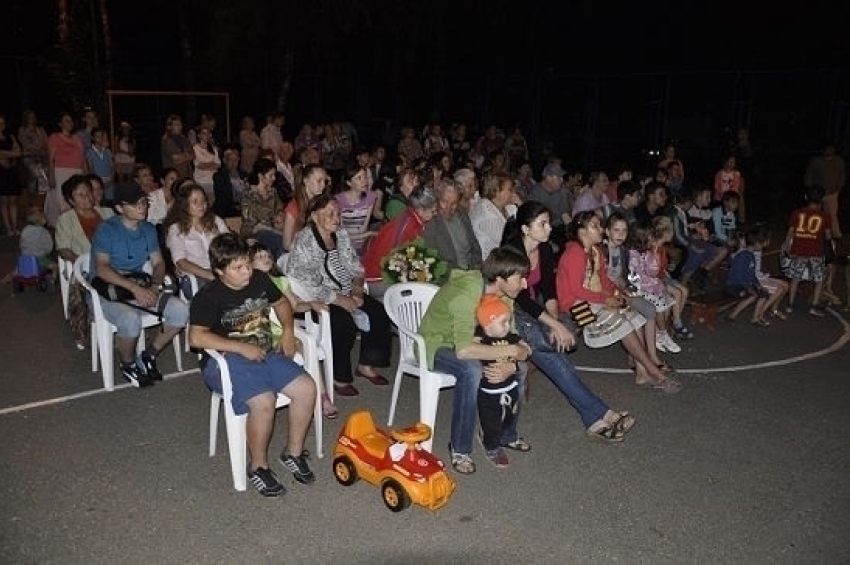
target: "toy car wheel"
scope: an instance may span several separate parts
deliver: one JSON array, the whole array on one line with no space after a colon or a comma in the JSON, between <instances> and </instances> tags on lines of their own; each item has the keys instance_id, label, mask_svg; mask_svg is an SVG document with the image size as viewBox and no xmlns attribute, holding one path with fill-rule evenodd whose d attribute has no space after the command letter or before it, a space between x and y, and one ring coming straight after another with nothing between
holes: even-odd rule
<instances>
[{"instance_id":1,"label":"toy car wheel","mask_svg":"<svg viewBox=\"0 0 850 565\"><path fill-rule=\"evenodd\" d=\"M333 472L338 482L345 486L350 486L358 480L358 476L356 468L350 459L346 456L339 456L333 460Z\"/></svg>"},{"instance_id":2,"label":"toy car wheel","mask_svg":"<svg viewBox=\"0 0 850 565\"><path fill-rule=\"evenodd\" d=\"M394 480L390 479L383 483L381 490L382 494L382 498L386 506L393 512L399 512L410 506L410 497L400 484Z\"/></svg>"}]
</instances>

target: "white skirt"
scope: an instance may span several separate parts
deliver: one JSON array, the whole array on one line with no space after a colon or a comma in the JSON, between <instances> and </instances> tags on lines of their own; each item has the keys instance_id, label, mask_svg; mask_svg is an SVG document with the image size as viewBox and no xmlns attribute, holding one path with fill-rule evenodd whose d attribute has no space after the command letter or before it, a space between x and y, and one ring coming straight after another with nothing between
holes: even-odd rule
<instances>
[{"instance_id":1,"label":"white skirt","mask_svg":"<svg viewBox=\"0 0 850 565\"><path fill-rule=\"evenodd\" d=\"M669 293L665 292L659 295L654 294L639 290L634 294L643 298L655 306L656 312L659 313L664 312L672 308L675 304L675 298Z\"/></svg>"},{"instance_id":2,"label":"white skirt","mask_svg":"<svg viewBox=\"0 0 850 565\"><path fill-rule=\"evenodd\" d=\"M647 320L640 314L630 308L614 310L599 304L592 304L591 309L597 317L596 321L583 328L584 341L587 346L593 348L603 348L615 343L645 324Z\"/></svg>"}]
</instances>

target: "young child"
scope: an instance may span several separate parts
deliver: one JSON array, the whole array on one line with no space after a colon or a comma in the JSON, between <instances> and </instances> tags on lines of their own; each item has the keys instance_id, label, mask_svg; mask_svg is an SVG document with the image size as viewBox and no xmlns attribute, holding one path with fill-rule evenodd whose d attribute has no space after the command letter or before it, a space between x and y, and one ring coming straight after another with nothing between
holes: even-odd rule
<instances>
[{"instance_id":1,"label":"young child","mask_svg":"<svg viewBox=\"0 0 850 565\"><path fill-rule=\"evenodd\" d=\"M778 306L782 299L787 293L789 286L785 280L773 277L767 272L762 270L762 265L763 249L767 249L770 244L770 236L768 230L763 227L757 227L759 237L764 241L762 249L754 249L753 253L755 257L755 272L761 286L765 288L771 296L776 295L773 301L772 308L770 312L775 319L782 320L787 320L786 315L780 311Z\"/></svg>"},{"instance_id":2,"label":"young child","mask_svg":"<svg viewBox=\"0 0 850 565\"><path fill-rule=\"evenodd\" d=\"M608 277L615 286L622 296L626 297L630 307L639 313L647 320L643 328L644 343L655 344L657 331L655 320L656 311L655 306L645 298L634 294L634 289L628 281L629 269L629 250L626 244L629 234L629 227L628 218L622 212L614 212L607 218L605 227L606 238L602 249L606 257ZM647 351L652 362L662 370L670 370L669 366L659 359L656 347L648 347ZM634 361L630 359L630 365Z\"/></svg>"},{"instance_id":3,"label":"young child","mask_svg":"<svg viewBox=\"0 0 850 565\"><path fill-rule=\"evenodd\" d=\"M267 273L275 285L288 300L294 312L301 313L311 310L316 311L327 309L326 305L320 302L309 302L301 301L292 291L287 277L281 273L274 262L271 250L261 242L254 242L248 250L251 267L255 270ZM323 415L328 419L335 419L338 415L338 410L325 391L321 391ZM281 328L273 324L271 328L274 345L279 342L282 332Z\"/></svg>"},{"instance_id":4,"label":"young child","mask_svg":"<svg viewBox=\"0 0 850 565\"><path fill-rule=\"evenodd\" d=\"M477 399L479 417L482 433L481 440L489 460L498 468L505 468L510 463L500 442L503 432L511 426L518 408L518 381L515 374L500 383L491 383L486 379L481 379ZM511 332L512 313L508 304L495 294L484 294L480 299L476 312L477 326L475 332L475 341L487 345L509 345L518 343L522 340L518 334ZM497 361L483 361L483 366Z\"/></svg>"},{"instance_id":5,"label":"young child","mask_svg":"<svg viewBox=\"0 0 850 565\"><path fill-rule=\"evenodd\" d=\"M54 242L50 233L45 227L47 220L43 211L37 206L31 206L28 211L26 218L27 224L20 233L20 254L35 257L37 262L40 273L46 273L48 280L55 284L57 282L58 266L57 262L50 257L54 247ZM12 281L18 274L17 268L2 278L2 282L7 283Z\"/></svg>"},{"instance_id":6,"label":"young child","mask_svg":"<svg viewBox=\"0 0 850 565\"><path fill-rule=\"evenodd\" d=\"M806 189L806 206L795 210L790 216L788 230L781 250L788 254L788 263L783 269L784 274L791 280L788 292L787 314L793 313L795 299L800 281L813 281L814 287L809 314L822 317L826 314L820 304L821 293L825 271L824 267L825 241L831 237L831 228L829 215L822 211L821 204L824 194L823 187L813 186Z\"/></svg>"},{"instance_id":7,"label":"young child","mask_svg":"<svg viewBox=\"0 0 850 565\"><path fill-rule=\"evenodd\" d=\"M105 197L107 201L111 201L114 196L114 163L113 154L109 146L109 141L106 130L96 127L91 131L92 145L86 151L86 158L88 165L90 171L101 179L104 186Z\"/></svg>"},{"instance_id":8,"label":"young child","mask_svg":"<svg viewBox=\"0 0 850 565\"><path fill-rule=\"evenodd\" d=\"M655 343L658 350L678 354L682 349L672 338L668 331L671 314L678 337L687 339L692 336L681 320L681 313L687 297L682 288L665 284L667 259L665 245L673 238L673 226L669 218L663 216L654 219L648 228L637 230L635 237L636 247L630 251L629 267L631 274L630 280L637 288L637 294L644 297L655 306L657 331Z\"/></svg>"},{"instance_id":9,"label":"young child","mask_svg":"<svg viewBox=\"0 0 850 565\"><path fill-rule=\"evenodd\" d=\"M751 324L767 327L771 324L764 318L767 311L773 307L782 294L778 293L771 294L761 283L757 274L756 259L755 252L761 253L766 246L767 240L763 231L757 228L746 231L745 240L745 247L732 256L730 263L730 269L724 287L725 292L735 297L742 299L728 316L729 321L733 321L748 307L755 304Z\"/></svg>"},{"instance_id":10,"label":"young child","mask_svg":"<svg viewBox=\"0 0 850 565\"><path fill-rule=\"evenodd\" d=\"M164 193L157 183L150 166L143 163L138 163L135 167L133 175L133 181L137 183L143 190L147 196L148 202L147 221L157 226L161 224L167 215L169 207Z\"/></svg>"},{"instance_id":11,"label":"young child","mask_svg":"<svg viewBox=\"0 0 850 565\"><path fill-rule=\"evenodd\" d=\"M712 224L714 240L716 245L728 247L732 246L734 242L734 235L737 229L736 214L739 206L740 198L737 192L729 190L722 194L720 204L712 209Z\"/></svg>"}]
</instances>

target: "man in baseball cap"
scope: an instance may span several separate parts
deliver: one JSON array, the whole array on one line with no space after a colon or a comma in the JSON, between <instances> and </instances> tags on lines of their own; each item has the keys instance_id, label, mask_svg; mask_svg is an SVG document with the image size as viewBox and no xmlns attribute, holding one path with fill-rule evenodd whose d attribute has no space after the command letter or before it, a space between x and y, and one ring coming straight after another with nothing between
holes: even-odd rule
<instances>
[{"instance_id":1,"label":"man in baseball cap","mask_svg":"<svg viewBox=\"0 0 850 565\"><path fill-rule=\"evenodd\" d=\"M133 295L132 304L148 309L161 305L162 330L139 356L134 355L142 327L142 318L145 312L125 302L100 299L104 318L116 327L115 346L118 352L122 375L135 387L148 386L163 378L156 364L157 354L186 326L188 319L188 308L185 302L174 296L160 298L162 284L166 275L166 266L159 245L156 230L146 219L148 208L148 198L141 186L132 181L115 186L114 205L117 214L99 225L92 238L90 278L98 277L107 284L125 289ZM143 272L146 263L150 263L151 286L142 286L127 274Z\"/></svg>"}]
</instances>

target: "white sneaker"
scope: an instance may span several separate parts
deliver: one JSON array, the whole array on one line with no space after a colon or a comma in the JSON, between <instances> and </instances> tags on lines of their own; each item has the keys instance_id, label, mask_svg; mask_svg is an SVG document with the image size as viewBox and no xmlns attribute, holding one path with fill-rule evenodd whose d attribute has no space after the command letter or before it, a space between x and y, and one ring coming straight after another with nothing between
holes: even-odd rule
<instances>
[{"instance_id":1,"label":"white sneaker","mask_svg":"<svg viewBox=\"0 0 850 565\"><path fill-rule=\"evenodd\" d=\"M681 347L665 332L658 332L656 336L656 348L660 351L664 352L677 353L681 352Z\"/></svg>"}]
</instances>

